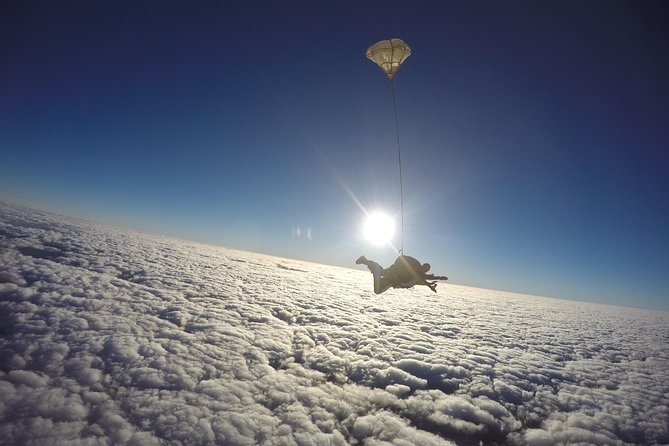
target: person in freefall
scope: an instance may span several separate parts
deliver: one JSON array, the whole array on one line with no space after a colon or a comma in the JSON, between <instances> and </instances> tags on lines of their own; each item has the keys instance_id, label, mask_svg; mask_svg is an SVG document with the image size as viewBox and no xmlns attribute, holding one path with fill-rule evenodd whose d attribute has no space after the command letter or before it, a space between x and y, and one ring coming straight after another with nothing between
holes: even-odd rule
<instances>
[{"instance_id":1,"label":"person in freefall","mask_svg":"<svg viewBox=\"0 0 669 446\"><path fill-rule=\"evenodd\" d=\"M390 267L385 269L377 263L369 260L363 255L356 260L356 264L362 264L366 265L372 274L374 279L374 292L379 295L391 287L396 288L410 288L416 285L423 285L427 286L434 292L436 292L437 283L426 280L431 279L447 280L446 276L436 276L432 274L427 274L430 268L430 263L421 264L418 260L410 256L400 255Z\"/></svg>"}]
</instances>

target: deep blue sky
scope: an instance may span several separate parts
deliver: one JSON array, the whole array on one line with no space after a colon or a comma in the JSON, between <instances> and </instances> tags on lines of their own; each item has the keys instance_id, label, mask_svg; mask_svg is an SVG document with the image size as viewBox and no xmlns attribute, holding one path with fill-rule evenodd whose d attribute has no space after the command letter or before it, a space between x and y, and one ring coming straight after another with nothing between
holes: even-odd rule
<instances>
[{"instance_id":1,"label":"deep blue sky","mask_svg":"<svg viewBox=\"0 0 669 446\"><path fill-rule=\"evenodd\" d=\"M343 2L19 2L0 6L0 187L5 198L25 199L70 212L238 248L351 267L360 253L389 264L396 254L389 248L371 248L359 237L363 214L352 195L367 209L400 210L391 89L381 70L363 57L367 46L384 38L401 37L414 49L396 78L405 183L405 250L457 283L557 297L669 309L669 61L666 2L577 1Z\"/></svg>"}]
</instances>

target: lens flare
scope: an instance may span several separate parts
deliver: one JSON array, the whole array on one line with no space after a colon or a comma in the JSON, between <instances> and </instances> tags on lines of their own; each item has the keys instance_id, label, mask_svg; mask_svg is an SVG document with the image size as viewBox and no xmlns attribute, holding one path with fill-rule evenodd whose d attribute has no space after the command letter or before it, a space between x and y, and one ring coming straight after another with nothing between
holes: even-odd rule
<instances>
[{"instance_id":1,"label":"lens flare","mask_svg":"<svg viewBox=\"0 0 669 446\"><path fill-rule=\"evenodd\" d=\"M390 242L392 237L394 234L394 222L392 218L383 212L376 211L369 214L363 226L363 235L366 240L376 245L382 245Z\"/></svg>"}]
</instances>

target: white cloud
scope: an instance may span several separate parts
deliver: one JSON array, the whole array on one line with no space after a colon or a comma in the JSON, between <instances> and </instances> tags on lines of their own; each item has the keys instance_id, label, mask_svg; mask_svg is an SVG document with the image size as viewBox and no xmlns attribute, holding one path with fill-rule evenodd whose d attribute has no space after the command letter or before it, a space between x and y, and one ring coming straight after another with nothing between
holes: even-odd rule
<instances>
[{"instance_id":1,"label":"white cloud","mask_svg":"<svg viewBox=\"0 0 669 446\"><path fill-rule=\"evenodd\" d=\"M276 258L134 232L7 205L0 205L0 438L8 443L77 444L169 444L366 445L435 445L484 442L538 445L579 442L592 444L669 443L669 391L669 314L546 299L447 285L436 296L419 289L393 290L376 297L370 290L371 278L364 272Z\"/></svg>"}]
</instances>

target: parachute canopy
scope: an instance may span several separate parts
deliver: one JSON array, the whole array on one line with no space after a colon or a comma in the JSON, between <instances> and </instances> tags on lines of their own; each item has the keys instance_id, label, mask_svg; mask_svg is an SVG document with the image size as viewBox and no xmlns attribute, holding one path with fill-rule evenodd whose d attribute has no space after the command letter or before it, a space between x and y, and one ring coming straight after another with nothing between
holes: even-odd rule
<instances>
[{"instance_id":1,"label":"parachute canopy","mask_svg":"<svg viewBox=\"0 0 669 446\"><path fill-rule=\"evenodd\" d=\"M366 52L366 57L378 65L386 74L391 81L404 60L411 54L411 49L403 40L399 39L381 40L369 47Z\"/></svg>"}]
</instances>

